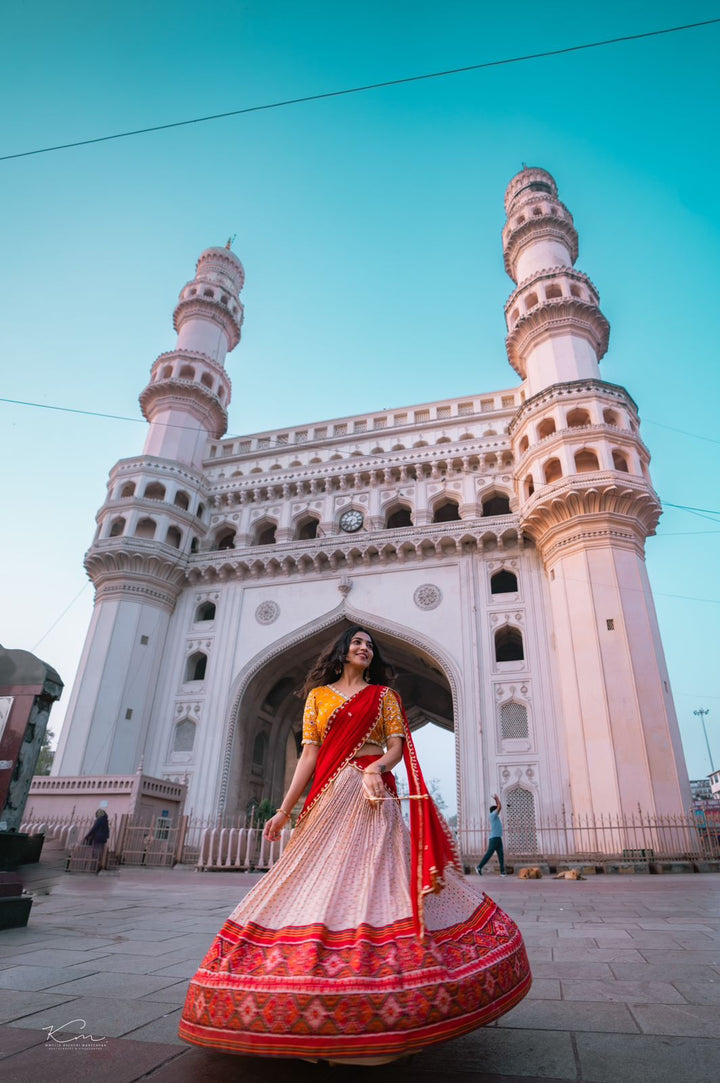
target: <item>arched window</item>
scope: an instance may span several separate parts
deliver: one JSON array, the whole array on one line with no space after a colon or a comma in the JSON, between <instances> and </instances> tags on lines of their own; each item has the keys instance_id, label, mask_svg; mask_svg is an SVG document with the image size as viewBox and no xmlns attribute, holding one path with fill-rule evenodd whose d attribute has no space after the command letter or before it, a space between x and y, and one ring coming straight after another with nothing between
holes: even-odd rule
<instances>
[{"instance_id":1,"label":"arched window","mask_svg":"<svg viewBox=\"0 0 720 1083\"><path fill-rule=\"evenodd\" d=\"M128 482L123 485L120 495L121 498L129 498L134 496L136 489L135 482Z\"/></svg>"},{"instance_id":2,"label":"arched window","mask_svg":"<svg viewBox=\"0 0 720 1083\"><path fill-rule=\"evenodd\" d=\"M168 379L172 377L173 370L172 365L166 365L162 371L162 379Z\"/></svg>"},{"instance_id":3,"label":"arched window","mask_svg":"<svg viewBox=\"0 0 720 1083\"><path fill-rule=\"evenodd\" d=\"M513 701L502 705L500 712L501 739L520 739L529 737L527 709L523 705Z\"/></svg>"},{"instance_id":4,"label":"arched window","mask_svg":"<svg viewBox=\"0 0 720 1083\"><path fill-rule=\"evenodd\" d=\"M276 524L263 520L256 525L254 535L253 544L257 546L264 546L276 544Z\"/></svg>"},{"instance_id":5,"label":"arched window","mask_svg":"<svg viewBox=\"0 0 720 1083\"><path fill-rule=\"evenodd\" d=\"M387 515L385 526L386 529L398 529L412 526L413 522L411 512L407 506L396 507L396 508Z\"/></svg>"},{"instance_id":6,"label":"arched window","mask_svg":"<svg viewBox=\"0 0 720 1083\"><path fill-rule=\"evenodd\" d=\"M199 503L197 510L197 514L196 512L198 518L202 518L205 509L203 503Z\"/></svg>"},{"instance_id":7,"label":"arched window","mask_svg":"<svg viewBox=\"0 0 720 1083\"><path fill-rule=\"evenodd\" d=\"M576 471L579 473L599 470L599 464L597 456L592 450L584 449L575 454L574 458Z\"/></svg>"},{"instance_id":8,"label":"arched window","mask_svg":"<svg viewBox=\"0 0 720 1083\"><path fill-rule=\"evenodd\" d=\"M494 636L495 646L495 658L497 662L519 661L524 659L524 655L522 634L519 629L506 625L496 631Z\"/></svg>"},{"instance_id":9,"label":"arched window","mask_svg":"<svg viewBox=\"0 0 720 1083\"><path fill-rule=\"evenodd\" d=\"M526 303L526 312L538 305L538 295L532 291L526 298L525 305Z\"/></svg>"},{"instance_id":10,"label":"arched window","mask_svg":"<svg viewBox=\"0 0 720 1083\"><path fill-rule=\"evenodd\" d=\"M188 493L179 489L175 495L173 504L183 510L187 510L189 507L190 499Z\"/></svg>"},{"instance_id":11,"label":"arched window","mask_svg":"<svg viewBox=\"0 0 720 1083\"><path fill-rule=\"evenodd\" d=\"M446 499L435 508L432 523L439 523L455 521L460 521L459 507L457 501L450 499Z\"/></svg>"},{"instance_id":12,"label":"arched window","mask_svg":"<svg viewBox=\"0 0 720 1083\"><path fill-rule=\"evenodd\" d=\"M193 380L195 379L195 369L191 366L185 365L180 369L179 376L180 379Z\"/></svg>"},{"instance_id":13,"label":"arched window","mask_svg":"<svg viewBox=\"0 0 720 1083\"><path fill-rule=\"evenodd\" d=\"M505 569L501 569L491 576L491 591L492 595L499 594L518 592L518 583L517 576L513 573Z\"/></svg>"},{"instance_id":14,"label":"arched window","mask_svg":"<svg viewBox=\"0 0 720 1083\"><path fill-rule=\"evenodd\" d=\"M520 453L524 453L528 449L529 445L529 440L526 434L520 441L519 445L519 449Z\"/></svg>"},{"instance_id":15,"label":"arched window","mask_svg":"<svg viewBox=\"0 0 720 1083\"><path fill-rule=\"evenodd\" d=\"M207 664L207 655L199 651L192 654L187 660L185 674L185 681L201 681L205 679Z\"/></svg>"},{"instance_id":16,"label":"arched window","mask_svg":"<svg viewBox=\"0 0 720 1083\"><path fill-rule=\"evenodd\" d=\"M154 520L150 518L143 518L138 521L135 530L135 537L147 540L152 540L155 536L156 524Z\"/></svg>"},{"instance_id":17,"label":"arched window","mask_svg":"<svg viewBox=\"0 0 720 1083\"><path fill-rule=\"evenodd\" d=\"M256 736L253 744L252 759L252 765L254 769L262 770L264 766L267 747L268 742L267 735L261 731Z\"/></svg>"},{"instance_id":18,"label":"arched window","mask_svg":"<svg viewBox=\"0 0 720 1083\"><path fill-rule=\"evenodd\" d=\"M234 528L228 528L226 527L219 530L216 536L215 547L216 550L227 550L235 548L235 540L236 532Z\"/></svg>"},{"instance_id":19,"label":"arched window","mask_svg":"<svg viewBox=\"0 0 720 1083\"><path fill-rule=\"evenodd\" d=\"M314 517L303 519L298 525L296 536L296 540L311 540L317 538L319 524L319 520Z\"/></svg>"},{"instance_id":20,"label":"arched window","mask_svg":"<svg viewBox=\"0 0 720 1083\"><path fill-rule=\"evenodd\" d=\"M216 604L210 601L205 601L197 607L194 618L195 622L201 622L212 621L216 615Z\"/></svg>"},{"instance_id":21,"label":"arched window","mask_svg":"<svg viewBox=\"0 0 720 1083\"><path fill-rule=\"evenodd\" d=\"M210 374L205 372L201 376L201 384L212 390L213 384L213 380Z\"/></svg>"},{"instance_id":22,"label":"arched window","mask_svg":"<svg viewBox=\"0 0 720 1083\"><path fill-rule=\"evenodd\" d=\"M173 752L191 752L193 748L194 744L196 729L195 723L189 719L184 719L176 724L174 732L173 748Z\"/></svg>"},{"instance_id":23,"label":"arched window","mask_svg":"<svg viewBox=\"0 0 720 1083\"><path fill-rule=\"evenodd\" d=\"M559 479L562 475L562 468L559 459L554 458L546 461L544 468L544 475L546 484L549 484Z\"/></svg>"},{"instance_id":24,"label":"arched window","mask_svg":"<svg viewBox=\"0 0 720 1083\"><path fill-rule=\"evenodd\" d=\"M197 536L193 536L191 541L190 552L193 553L197 553L199 546L199 541Z\"/></svg>"},{"instance_id":25,"label":"arched window","mask_svg":"<svg viewBox=\"0 0 720 1083\"><path fill-rule=\"evenodd\" d=\"M545 292L547 300L550 300L562 298L562 292L561 288L557 285L554 284L547 287Z\"/></svg>"},{"instance_id":26,"label":"arched window","mask_svg":"<svg viewBox=\"0 0 720 1083\"><path fill-rule=\"evenodd\" d=\"M524 488L525 498L528 499L534 494L535 489L533 476L530 474L525 477L524 484Z\"/></svg>"},{"instance_id":27,"label":"arched window","mask_svg":"<svg viewBox=\"0 0 720 1083\"><path fill-rule=\"evenodd\" d=\"M109 532L108 537L117 537L122 535L124 531L126 523L125 519L121 517L112 520Z\"/></svg>"},{"instance_id":28,"label":"arched window","mask_svg":"<svg viewBox=\"0 0 720 1083\"><path fill-rule=\"evenodd\" d=\"M180 548L182 540L182 533L176 526L170 526L167 531L165 543L177 548Z\"/></svg>"},{"instance_id":29,"label":"arched window","mask_svg":"<svg viewBox=\"0 0 720 1083\"><path fill-rule=\"evenodd\" d=\"M628 464L624 455L620 452L616 450L613 450L612 457L615 470L623 472L629 472Z\"/></svg>"},{"instance_id":30,"label":"arched window","mask_svg":"<svg viewBox=\"0 0 720 1083\"><path fill-rule=\"evenodd\" d=\"M527 789L520 787L514 787L505 794L505 816L507 843L507 849L513 855L527 854L532 856L538 852L535 803L533 794Z\"/></svg>"},{"instance_id":31,"label":"arched window","mask_svg":"<svg viewBox=\"0 0 720 1083\"><path fill-rule=\"evenodd\" d=\"M143 495L145 499L158 500L165 500L166 491L165 486L157 482L153 482L148 484L145 488Z\"/></svg>"},{"instance_id":32,"label":"arched window","mask_svg":"<svg viewBox=\"0 0 720 1083\"><path fill-rule=\"evenodd\" d=\"M490 517L510 514L510 508L508 495L493 493L484 499L482 505L482 517Z\"/></svg>"},{"instance_id":33,"label":"arched window","mask_svg":"<svg viewBox=\"0 0 720 1083\"><path fill-rule=\"evenodd\" d=\"M603 412L603 419L606 424L617 427L619 424L619 418L617 413L613 409L606 408Z\"/></svg>"},{"instance_id":34,"label":"arched window","mask_svg":"<svg viewBox=\"0 0 720 1083\"><path fill-rule=\"evenodd\" d=\"M549 436L556 432L556 426L553 418L546 418L538 425L537 432L539 439Z\"/></svg>"},{"instance_id":35,"label":"arched window","mask_svg":"<svg viewBox=\"0 0 720 1083\"><path fill-rule=\"evenodd\" d=\"M591 424L590 416L587 410L577 408L568 412L566 419L566 423L568 427L583 427Z\"/></svg>"}]
</instances>

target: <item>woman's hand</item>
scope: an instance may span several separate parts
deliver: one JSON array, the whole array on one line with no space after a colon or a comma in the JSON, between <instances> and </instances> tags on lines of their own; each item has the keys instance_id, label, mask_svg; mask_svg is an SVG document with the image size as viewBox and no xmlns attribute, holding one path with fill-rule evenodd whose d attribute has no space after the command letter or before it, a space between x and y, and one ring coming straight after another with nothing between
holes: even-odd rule
<instances>
[{"instance_id":1,"label":"woman's hand","mask_svg":"<svg viewBox=\"0 0 720 1083\"><path fill-rule=\"evenodd\" d=\"M363 770L363 785L367 796L370 800L382 798L386 796L384 784L382 780L381 772L373 764Z\"/></svg>"},{"instance_id":2,"label":"woman's hand","mask_svg":"<svg viewBox=\"0 0 720 1083\"><path fill-rule=\"evenodd\" d=\"M271 819L266 822L263 834L268 841L273 842L278 839L282 830L287 827L291 826L291 819L279 810Z\"/></svg>"}]
</instances>

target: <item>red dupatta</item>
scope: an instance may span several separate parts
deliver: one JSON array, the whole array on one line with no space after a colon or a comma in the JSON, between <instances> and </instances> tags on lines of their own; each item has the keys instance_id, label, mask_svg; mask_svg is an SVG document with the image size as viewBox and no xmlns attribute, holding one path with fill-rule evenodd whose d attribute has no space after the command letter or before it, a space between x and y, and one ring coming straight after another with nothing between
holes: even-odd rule
<instances>
[{"instance_id":1,"label":"red dupatta","mask_svg":"<svg viewBox=\"0 0 720 1083\"><path fill-rule=\"evenodd\" d=\"M424 935L423 900L426 895L440 892L445 885L444 872L449 865L462 872L462 867L450 832L427 789L417 758L406 715L398 696L405 734L403 756L408 778L410 798L411 874L413 917L418 936ZM385 686L368 685L339 706L331 715L325 737L320 749L311 788L298 821L306 815L329 784L352 759L366 742L381 715L383 698L388 690Z\"/></svg>"}]
</instances>

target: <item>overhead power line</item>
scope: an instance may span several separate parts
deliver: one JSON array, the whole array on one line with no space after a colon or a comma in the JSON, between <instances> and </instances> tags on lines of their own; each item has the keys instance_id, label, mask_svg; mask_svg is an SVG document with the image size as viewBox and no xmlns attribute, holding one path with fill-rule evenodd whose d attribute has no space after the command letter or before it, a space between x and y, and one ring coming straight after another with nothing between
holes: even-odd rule
<instances>
[{"instance_id":1,"label":"overhead power line","mask_svg":"<svg viewBox=\"0 0 720 1083\"><path fill-rule=\"evenodd\" d=\"M5 161L90 145L253 113L356 94L380 89L502 66L547 58L701 28L720 23L720 17L698 22L627 35L518 56L483 62L466 66L309 95L227 111L220 113L157 125L0 156L0 161Z\"/></svg>"},{"instance_id":2,"label":"overhead power line","mask_svg":"<svg viewBox=\"0 0 720 1083\"><path fill-rule=\"evenodd\" d=\"M147 424L146 420L141 417L132 417L125 415L118 415L97 411L45 403L39 403L28 400L18 400L6 397L0 397L0 403L27 407L112 420L125 421L134 423ZM716 511L673 504L662 500L664 506L700 514L720 515L720 510ZM157 425L160 424L166 427L185 429L195 427L166 422L153 422ZM689 432L685 432L687 436L710 441L711 438ZM225 439L234 439L243 434L236 434L232 436L226 436ZM676 428L675 432L684 432ZM660 425L661 424L653 421L653 424ZM660 427L669 428L668 426L661 425ZM286 445L278 445L278 447L286 447Z\"/></svg>"}]
</instances>

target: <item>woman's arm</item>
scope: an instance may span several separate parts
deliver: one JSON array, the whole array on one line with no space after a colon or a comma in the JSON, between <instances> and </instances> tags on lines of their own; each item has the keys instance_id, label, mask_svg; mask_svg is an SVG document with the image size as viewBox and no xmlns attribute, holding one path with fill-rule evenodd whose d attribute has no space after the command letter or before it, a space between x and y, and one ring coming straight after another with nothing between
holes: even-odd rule
<instances>
[{"instance_id":1,"label":"woman's arm","mask_svg":"<svg viewBox=\"0 0 720 1083\"><path fill-rule=\"evenodd\" d=\"M385 790L381 777L382 771L389 771L400 762L403 754L403 738L396 736L392 736L387 739L387 750L382 756L364 769L364 783L369 795L376 797L385 797Z\"/></svg>"},{"instance_id":2,"label":"woman's arm","mask_svg":"<svg viewBox=\"0 0 720 1083\"><path fill-rule=\"evenodd\" d=\"M319 746L314 744L304 745L289 788L278 811L265 825L264 836L270 841L274 841L284 827L288 826L291 818L290 814L291 810L302 794L313 776L315 769L319 752Z\"/></svg>"}]
</instances>

